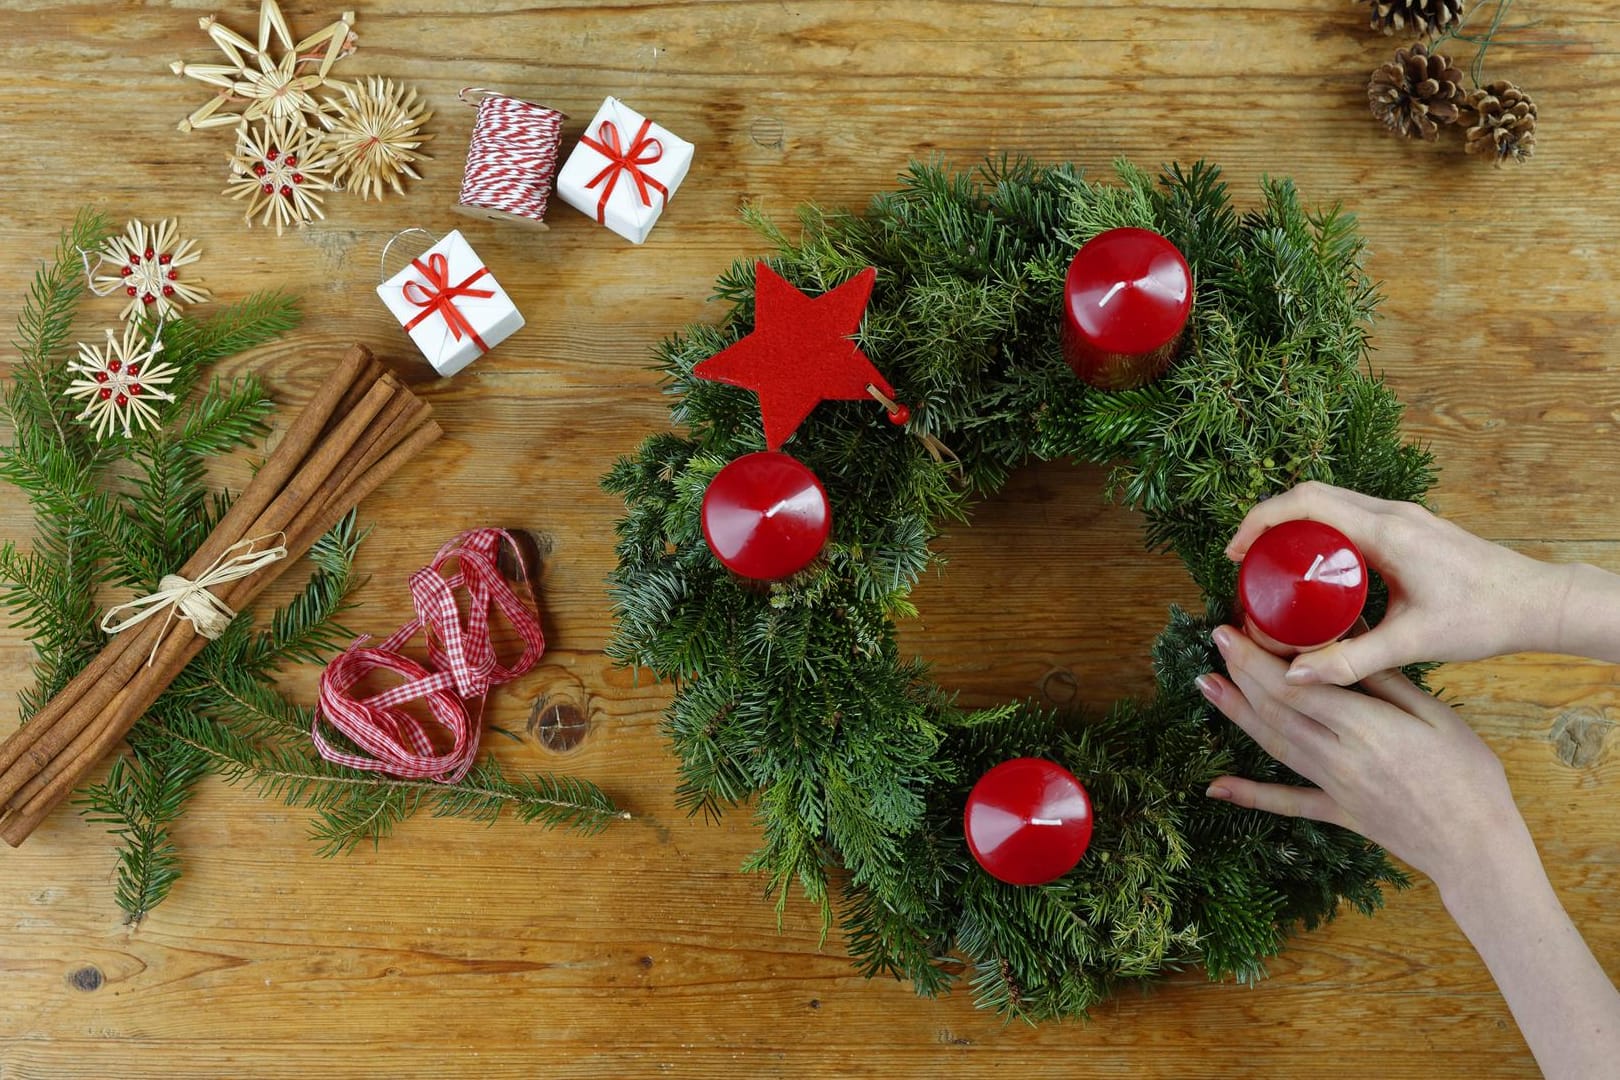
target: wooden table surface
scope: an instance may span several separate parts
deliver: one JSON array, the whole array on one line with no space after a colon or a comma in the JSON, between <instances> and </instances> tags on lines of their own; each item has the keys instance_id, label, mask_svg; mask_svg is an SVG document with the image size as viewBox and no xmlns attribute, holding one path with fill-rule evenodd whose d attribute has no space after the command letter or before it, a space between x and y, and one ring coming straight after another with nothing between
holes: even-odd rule
<instances>
[{"instance_id":1,"label":"wooden table surface","mask_svg":"<svg viewBox=\"0 0 1620 1080\"><path fill-rule=\"evenodd\" d=\"M1531 88L1542 110L1541 149L1529 167L1494 170L1444 145L1404 145L1378 130L1364 107L1367 73L1400 43L1366 32L1361 9L1339 0L1264 0L1259 4L802 0L589 4L414 0L359 9L360 50L336 74L388 73L419 86L435 109L433 160L405 200L333 202L328 222L283 237L241 225L239 206L220 196L229 135L173 129L208 91L167 71L170 60L214 61L196 22L209 3L0 3L0 314L8 321L57 231L86 200L118 220L176 215L205 245L204 277L222 299L275 283L300 291L309 316L292 337L229 362L226 373L256 369L287 405L305 401L346 342L367 341L403 371L426 370L372 291L381 243L407 225L463 229L528 317L528 328L453 381L423 381L447 436L368 502L361 630L388 631L408 612L402 578L456 529L491 523L528 527L546 535L547 662L494 698L494 722L524 732L537 705L577 709L590 731L570 753L494 738L488 748L512 767L573 772L602 784L635 818L591 839L518 825L416 819L380 848L327 862L315 856L303 813L208 780L177 832L187 869L172 898L137 928L125 927L111 898L112 842L72 813L57 813L24 849L0 853L0 1077L569 1076L1526 1076L1536 1071L1491 981L1426 884L1298 941L1256 989L1209 983L1197 972L1097 1011L1092 1022L1029 1028L974 1010L966 993L931 1002L892 982L863 982L799 904L779 929L760 882L736 873L756 839L745 813L714 826L674 808L675 768L657 729L667 691L604 660L615 502L596 487L609 461L668 423L648 349L682 324L719 315L706 301L715 273L762 246L735 214L745 199L786 217L799 201L860 206L913 157L939 155L964 165L1002 151L1102 168L1114 157L1219 161L1244 202L1262 174L1291 174L1311 200L1343 201L1360 214L1387 297L1374 358L1409 407L1407 427L1444 465L1436 502L1461 525L1535 555L1620 567L1614 355L1620 198L1609 168L1620 140L1620 3L1518 4L1540 44L1493 50L1489 71ZM973 705L1030 695L1097 706L1151 687L1147 650L1169 603L1196 595L1176 561L1142 554L1137 521L1102 502L1103 470L1033 464L942 543L953 565L918 591L923 617L904 634ZM1620 802L1612 750L1614 668L1536 655L1447 668L1438 679L1502 756L1558 889L1601 960L1620 971ZM618 95L698 146L693 170L644 248L633 247L561 205L544 235L451 214L472 116L455 91L482 84L564 109L571 141L605 93ZM27 679L27 643L11 629L0 634L0 713ZM326 24L340 9L298 1L285 10L301 35ZM0 493L3 535L30 535L23 499ZM221 11L225 24L251 34L257 5L245 0ZM87 309L83 334L113 318L110 299Z\"/></svg>"}]
</instances>

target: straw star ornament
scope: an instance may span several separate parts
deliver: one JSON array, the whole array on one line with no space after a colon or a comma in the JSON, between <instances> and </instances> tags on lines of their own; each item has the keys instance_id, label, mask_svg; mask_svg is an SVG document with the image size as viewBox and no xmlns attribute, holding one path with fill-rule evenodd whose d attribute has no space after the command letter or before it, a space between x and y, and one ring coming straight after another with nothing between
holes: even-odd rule
<instances>
[{"instance_id":1,"label":"straw star ornament","mask_svg":"<svg viewBox=\"0 0 1620 1080\"><path fill-rule=\"evenodd\" d=\"M419 160L429 160L419 147L433 136L421 134L421 126L432 116L419 101L416 91L381 78L369 77L357 85L341 84L343 99L326 98L322 122L329 130L326 140L334 161L332 182L339 187L358 193L362 199L383 198L385 183L400 195L404 192L401 176L421 178L412 165Z\"/></svg>"},{"instance_id":2,"label":"straw star ornament","mask_svg":"<svg viewBox=\"0 0 1620 1080\"><path fill-rule=\"evenodd\" d=\"M156 336L146 341L144 328L134 321L126 324L122 338L107 328L104 348L79 343L79 356L68 364L68 371L76 377L64 390L65 397L85 400L84 409L75 419L90 422L96 439L104 439L118 429L128 438L137 430L158 426L158 414L151 401L175 401L173 395L159 388L171 384L178 370L172 365L155 362L164 345Z\"/></svg>"},{"instance_id":3,"label":"straw star ornament","mask_svg":"<svg viewBox=\"0 0 1620 1080\"><path fill-rule=\"evenodd\" d=\"M278 237L287 224L302 227L317 218L324 219L321 192L334 189L329 177L333 161L322 133L313 128L293 128L292 124L267 122L241 129L237 150L231 161L231 175L224 193L235 199L248 199L244 220L251 226L256 215L260 225L268 226L273 219Z\"/></svg>"},{"instance_id":4,"label":"straw star ornament","mask_svg":"<svg viewBox=\"0 0 1620 1080\"><path fill-rule=\"evenodd\" d=\"M100 296L122 291L129 299L120 316L128 321L149 314L164 320L175 318L183 305L199 303L211 299L211 294L187 269L201 257L195 240L180 237L176 221L170 218L150 225L138 220L129 222L123 234L110 237L96 253L100 257L90 285Z\"/></svg>"},{"instance_id":5,"label":"straw star ornament","mask_svg":"<svg viewBox=\"0 0 1620 1080\"><path fill-rule=\"evenodd\" d=\"M311 93L319 87L339 85L328 78L335 61L351 54L358 45L352 29L354 12L344 12L339 20L308 37L295 41L276 0L262 0L256 43L218 23L214 16L204 16L198 23L230 63L224 64L188 64L177 60L169 66L174 73L220 88L217 95L178 124L181 131L230 126L263 119L301 127L320 117L320 107ZM278 60L271 53L272 34L284 51ZM235 105L246 105L241 113L220 110Z\"/></svg>"}]
</instances>

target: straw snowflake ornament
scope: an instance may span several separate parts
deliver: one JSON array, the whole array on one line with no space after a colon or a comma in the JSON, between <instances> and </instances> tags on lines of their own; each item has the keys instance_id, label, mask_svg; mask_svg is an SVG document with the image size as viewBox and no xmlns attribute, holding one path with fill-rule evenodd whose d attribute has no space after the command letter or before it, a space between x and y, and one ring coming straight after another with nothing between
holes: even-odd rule
<instances>
[{"instance_id":1,"label":"straw snowflake ornament","mask_svg":"<svg viewBox=\"0 0 1620 1080\"><path fill-rule=\"evenodd\" d=\"M224 55L229 64L188 64L177 60L169 66L175 74L221 88L217 95L178 124L181 131L230 126L263 119L302 127L319 116L320 108L311 92L320 87L337 85L328 76L335 62L353 52L358 44L352 29L354 12L344 12L339 20L296 43L276 0L262 0L256 44L217 22L214 16L202 17L198 23ZM278 60L270 54L272 33L284 51ZM241 113L219 111L229 105L246 104Z\"/></svg>"},{"instance_id":2,"label":"straw snowflake ornament","mask_svg":"<svg viewBox=\"0 0 1620 1080\"><path fill-rule=\"evenodd\" d=\"M322 123L328 128L327 143L334 159L333 184L357 193L364 199L383 197L385 183L403 195L402 175L420 179L412 164L419 160L431 160L418 149L433 136L421 134L422 124L432 116L418 100L416 91L374 76L357 85L340 84L343 100L327 98Z\"/></svg>"},{"instance_id":3,"label":"straw snowflake ornament","mask_svg":"<svg viewBox=\"0 0 1620 1080\"><path fill-rule=\"evenodd\" d=\"M154 357L164 348L158 336L146 341L142 325L132 322L126 324L121 340L111 328L106 330L106 345L102 348L79 343L79 356L68 364L68 370L77 377L63 391L68 398L85 400L84 409L75 419L90 421L96 439L101 440L119 428L127 438L136 430L158 426L158 414L151 401L175 401L173 395L158 388L171 384L178 370L172 365L157 363Z\"/></svg>"},{"instance_id":4,"label":"straw snowflake ornament","mask_svg":"<svg viewBox=\"0 0 1620 1080\"><path fill-rule=\"evenodd\" d=\"M251 226L256 215L261 225L268 226L273 218L278 237L286 225L304 226L316 218L325 218L320 192L333 190L330 174L332 160L321 132L307 127L295 129L289 122L267 122L241 129L237 150L231 161L231 175L224 193L249 202L243 219Z\"/></svg>"},{"instance_id":5,"label":"straw snowflake ornament","mask_svg":"<svg viewBox=\"0 0 1620 1080\"><path fill-rule=\"evenodd\" d=\"M170 219L150 225L138 220L129 222L124 233L108 239L96 253L100 260L91 281L92 289L101 296L121 291L130 299L119 316L124 320L134 320L148 313L166 321L178 315L182 305L199 303L211 299L211 294L187 269L201 257L196 242L179 236L176 220Z\"/></svg>"}]
</instances>

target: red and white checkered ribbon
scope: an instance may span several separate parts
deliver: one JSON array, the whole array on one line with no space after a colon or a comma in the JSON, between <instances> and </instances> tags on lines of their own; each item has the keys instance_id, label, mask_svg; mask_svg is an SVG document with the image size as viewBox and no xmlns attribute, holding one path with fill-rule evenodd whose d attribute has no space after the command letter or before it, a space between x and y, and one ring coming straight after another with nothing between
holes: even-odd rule
<instances>
[{"instance_id":1,"label":"red and white checkered ribbon","mask_svg":"<svg viewBox=\"0 0 1620 1080\"><path fill-rule=\"evenodd\" d=\"M546 107L479 88L466 88L460 93L465 102L468 94L485 94L477 104L477 114L467 156L459 203L479 210L496 211L542 222L555 177L565 115Z\"/></svg>"},{"instance_id":2,"label":"red and white checkered ribbon","mask_svg":"<svg viewBox=\"0 0 1620 1080\"><path fill-rule=\"evenodd\" d=\"M477 754L483 702L490 688L524 675L537 664L545 648L536 599L525 603L498 568L498 557L503 541L516 557L523 581L528 579L521 549L504 530L489 528L465 532L442 547L432 563L408 579L417 617L376 646L363 636L330 663L320 679L319 706L311 735L321 757L337 764L400 777L455 782L467 774ZM524 641L523 654L509 667L498 662L490 630L490 614L497 608ZM379 670L394 672L408 681L367 698L357 700L348 692L369 674ZM452 745L440 750L426 724L401 706L418 699L425 703L433 724L445 730ZM426 667L400 652L424 628L428 661ZM332 745L320 730L324 720L365 753L353 754ZM477 699L479 717L469 716L466 701ZM455 592L460 588L467 596L465 618ZM452 577L443 577L442 569L453 560L458 564Z\"/></svg>"}]
</instances>

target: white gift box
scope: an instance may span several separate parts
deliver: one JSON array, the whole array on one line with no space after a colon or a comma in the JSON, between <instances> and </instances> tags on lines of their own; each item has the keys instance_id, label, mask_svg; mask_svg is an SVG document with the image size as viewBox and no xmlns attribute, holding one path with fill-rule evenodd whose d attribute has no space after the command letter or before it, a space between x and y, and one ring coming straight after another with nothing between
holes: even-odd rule
<instances>
[{"instance_id":1,"label":"white gift box","mask_svg":"<svg viewBox=\"0 0 1620 1080\"><path fill-rule=\"evenodd\" d=\"M448 377L460 371L480 355L500 343L525 324L523 316L459 231L452 231L395 276L377 287L377 293L439 375Z\"/></svg>"},{"instance_id":2,"label":"white gift box","mask_svg":"<svg viewBox=\"0 0 1620 1080\"><path fill-rule=\"evenodd\" d=\"M694 146L610 96L605 100L556 178L555 193L565 202L634 243L643 243L686 175L694 155Z\"/></svg>"}]
</instances>

